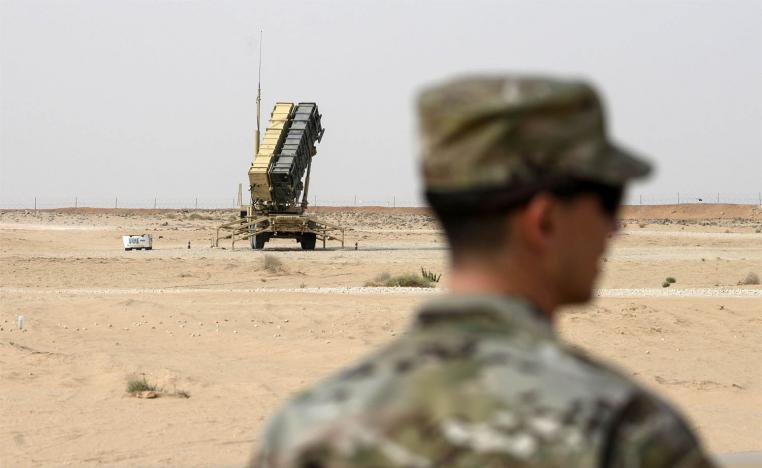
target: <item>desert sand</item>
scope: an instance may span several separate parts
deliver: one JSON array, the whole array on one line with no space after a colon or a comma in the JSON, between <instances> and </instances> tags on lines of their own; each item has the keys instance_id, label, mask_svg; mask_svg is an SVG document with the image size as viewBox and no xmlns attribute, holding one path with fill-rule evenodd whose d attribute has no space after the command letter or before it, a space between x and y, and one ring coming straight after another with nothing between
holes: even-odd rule
<instances>
[{"instance_id":1,"label":"desert sand","mask_svg":"<svg viewBox=\"0 0 762 468\"><path fill-rule=\"evenodd\" d=\"M327 250L301 251L293 240L272 240L263 251L253 251L243 243L211 248L214 227L236 215L231 211L104 210L3 211L0 219L0 466L242 466L250 457L267 417L289 396L403 333L418 304L442 292L447 282L447 250L440 233L425 209L352 208L315 208L315 214L347 227L345 250L334 243ZM762 285L742 284L750 272L762 276L762 210L752 206L716 205L630 207L622 212L621 228L605 258L597 298L589 305L570 308L558 318L561 337L616 366L672 401L691 420L711 453L762 451ZM443 274L440 288L420 290L362 287L378 274L418 272L423 267ZM187 392L191 398L167 396L150 400L130 397L125 389L130 379L143 379L168 393ZM121 234L152 233L155 250L124 252ZM661 288L666 276L677 279L669 288ZM281 264L265 269L265 256ZM17 315L25 316L24 330L18 330Z\"/></svg>"}]
</instances>

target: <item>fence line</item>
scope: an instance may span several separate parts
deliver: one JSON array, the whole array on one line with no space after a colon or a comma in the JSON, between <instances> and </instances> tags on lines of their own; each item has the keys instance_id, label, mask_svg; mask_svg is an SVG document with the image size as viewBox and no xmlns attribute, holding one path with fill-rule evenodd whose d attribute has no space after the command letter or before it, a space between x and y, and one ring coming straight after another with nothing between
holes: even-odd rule
<instances>
[{"instance_id":1,"label":"fence line","mask_svg":"<svg viewBox=\"0 0 762 468\"><path fill-rule=\"evenodd\" d=\"M627 204L632 205L654 205L677 204L731 204L762 205L762 193L741 193L705 192L681 192L654 194L632 194L627 197Z\"/></svg>"},{"instance_id":2,"label":"fence line","mask_svg":"<svg viewBox=\"0 0 762 468\"><path fill-rule=\"evenodd\" d=\"M238 209L237 197L225 198L206 198L202 197L170 198L151 197L147 198L126 198L118 196L106 198L92 198L75 196L69 197L42 197L38 196L27 200L0 200L0 209L46 209L69 208L110 208L139 209ZM393 196L387 198L367 198L356 197L344 199L332 198L321 198L317 196L310 196L309 203L313 206L372 206L395 207L425 207L424 201Z\"/></svg>"},{"instance_id":3,"label":"fence line","mask_svg":"<svg viewBox=\"0 0 762 468\"><path fill-rule=\"evenodd\" d=\"M45 209L68 208L115 208L138 209L238 209L237 197L223 198L208 198L197 196L182 198L165 198L157 197L125 198L115 195L111 197L94 198L74 196L65 198L59 197L32 197L22 200L0 200L0 209ZM629 205L705 204L731 204L762 205L762 193L684 192L653 194L628 194L625 204ZM424 207L425 201L418 199L411 199L394 196L365 198L357 195L346 198L324 198L317 195L310 197L309 201L312 206L359 206L406 207Z\"/></svg>"}]
</instances>

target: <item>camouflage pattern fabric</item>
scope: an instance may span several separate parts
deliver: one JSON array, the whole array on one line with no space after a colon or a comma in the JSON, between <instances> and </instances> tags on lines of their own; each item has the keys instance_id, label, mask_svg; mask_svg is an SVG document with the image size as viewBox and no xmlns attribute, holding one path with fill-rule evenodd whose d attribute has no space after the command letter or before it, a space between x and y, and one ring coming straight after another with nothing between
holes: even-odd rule
<instances>
[{"instance_id":1,"label":"camouflage pattern fabric","mask_svg":"<svg viewBox=\"0 0 762 468\"><path fill-rule=\"evenodd\" d=\"M625 467L713 467L701 450L694 436L674 411L623 376L563 345L555 336L549 322L529 304L517 298L482 296L453 296L432 301L420 311L412 328L402 337L374 355L292 399L270 422L251 466L263 468L306 467Z\"/></svg>"},{"instance_id":2,"label":"camouflage pattern fabric","mask_svg":"<svg viewBox=\"0 0 762 468\"><path fill-rule=\"evenodd\" d=\"M478 76L459 79L426 89L419 97L418 110L420 125L422 174L427 191L441 193L531 185L541 179L573 177L619 186L630 179L646 175L650 170L649 164L607 140L602 103L592 87L583 82L514 76Z\"/></svg>"}]
</instances>

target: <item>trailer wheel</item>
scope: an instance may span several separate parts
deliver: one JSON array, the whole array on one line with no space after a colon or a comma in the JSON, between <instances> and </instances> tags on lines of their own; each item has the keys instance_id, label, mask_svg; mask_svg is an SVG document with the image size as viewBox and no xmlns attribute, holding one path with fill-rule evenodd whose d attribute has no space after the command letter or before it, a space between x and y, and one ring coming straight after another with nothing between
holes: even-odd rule
<instances>
[{"instance_id":1,"label":"trailer wheel","mask_svg":"<svg viewBox=\"0 0 762 468\"><path fill-rule=\"evenodd\" d=\"M316 233L304 233L301 238L300 244L303 250L314 250L316 242Z\"/></svg>"},{"instance_id":2,"label":"trailer wheel","mask_svg":"<svg viewBox=\"0 0 762 468\"><path fill-rule=\"evenodd\" d=\"M264 246L268 239L268 236L263 233L262 234L258 234L252 237L250 237L250 241L252 249L259 250L263 250Z\"/></svg>"}]
</instances>

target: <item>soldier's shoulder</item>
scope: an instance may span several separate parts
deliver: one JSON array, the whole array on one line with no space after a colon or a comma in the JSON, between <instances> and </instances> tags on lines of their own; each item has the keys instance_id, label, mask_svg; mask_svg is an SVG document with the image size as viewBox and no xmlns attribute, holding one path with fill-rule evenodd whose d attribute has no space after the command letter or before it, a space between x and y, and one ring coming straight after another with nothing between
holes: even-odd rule
<instances>
[{"instance_id":1,"label":"soldier's shoulder","mask_svg":"<svg viewBox=\"0 0 762 468\"><path fill-rule=\"evenodd\" d=\"M664 467L709 468L714 466L711 458L707 456L698 439L680 412L670 404L638 383L615 367L604 363L590 356L580 349L569 349L569 355L573 356L580 366L589 372L626 389L625 397L612 414L604 450L602 466L613 467L640 467L659 468Z\"/></svg>"},{"instance_id":2,"label":"soldier's shoulder","mask_svg":"<svg viewBox=\"0 0 762 468\"><path fill-rule=\"evenodd\" d=\"M657 397L646 392L640 392L633 395L618 413L610 431L605 453L605 466L614 467L636 467L663 468L672 467L695 468L709 468L715 465L703 449L698 439L681 415L671 406Z\"/></svg>"}]
</instances>

